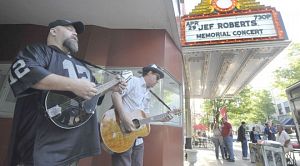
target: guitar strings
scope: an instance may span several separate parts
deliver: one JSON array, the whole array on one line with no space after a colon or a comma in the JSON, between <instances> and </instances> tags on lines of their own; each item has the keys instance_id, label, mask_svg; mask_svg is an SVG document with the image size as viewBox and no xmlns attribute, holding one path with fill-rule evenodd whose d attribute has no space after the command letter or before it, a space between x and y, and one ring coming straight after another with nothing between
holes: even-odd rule
<instances>
[{"instance_id":1,"label":"guitar strings","mask_svg":"<svg viewBox=\"0 0 300 166\"><path fill-rule=\"evenodd\" d=\"M73 107L68 105L71 105L72 100L76 101L77 104L78 102L78 106L79 106L81 102L87 101L87 100L82 98L78 96L77 96L73 98L72 98L67 101L58 105L61 107L62 107L62 111L66 111L64 110L68 109ZM117 81L115 80L112 81L111 83L107 84L103 84L105 86L111 86L112 83L112 85L116 83L114 82L113 81ZM101 86L102 84L98 84L97 83L96 88ZM92 98L98 95L98 94L92 97ZM102 91L101 93L103 93Z\"/></svg>"},{"instance_id":2,"label":"guitar strings","mask_svg":"<svg viewBox=\"0 0 300 166\"><path fill-rule=\"evenodd\" d=\"M76 101L77 104L78 102L78 108L80 104L80 103L84 101L88 101L87 100L82 98L82 97L77 96L73 98L72 98L67 101L58 105L61 107L62 107L62 112L66 111L68 109L73 107L74 106L70 106L72 101L72 100ZM117 81L116 79L114 80L112 80L110 84L109 81L108 84L98 84L97 83L96 88L102 86L100 85L106 86L110 86L108 87L112 86L109 84L115 85L114 84L116 83L112 81ZM124 80L126 81L124 82L128 82L131 78L131 76L130 76ZM104 92L105 91L101 92L94 96L92 98L98 95L99 94ZM120 76L123 78L125 78L122 75Z\"/></svg>"},{"instance_id":3,"label":"guitar strings","mask_svg":"<svg viewBox=\"0 0 300 166\"><path fill-rule=\"evenodd\" d=\"M64 107L66 108L63 109L68 109L72 107L72 106L67 107L64 106L68 105L67 106L71 104L72 100L76 101L78 104L79 106L81 102L87 101L87 100L82 98L78 96L77 96L73 98L72 98L67 101L63 103L59 104L59 106ZM101 84L97 84L96 87L102 86L101 85ZM98 95L98 94L92 97L92 98ZM114 82L110 83L113 84L114 84ZM104 85L105 87L105 84Z\"/></svg>"},{"instance_id":4,"label":"guitar strings","mask_svg":"<svg viewBox=\"0 0 300 166\"><path fill-rule=\"evenodd\" d=\"M72 99L78 102L78 104L81 102L86 101L86 99L84 99L78 96L77 96L73 98L59 105L59 106L63 107L67 105L70 105L71 103L71 101ZM110 86L115 84L117 82L112 82L114 81L118 81L116 80L117 79L113 80L109 83L108 81L108 84L98 84L97 83L96 88L102 85L105 86L111 87ZM131 78L131 76L126 79L125 80L127 83ZM73 106L68 106L70 107L65 107L65 109L68 109L72 107ZM94 97L98 95L98 94L94 96ZM124 78L123 75L122 77ZM102 91L101 93L103 93Z\"/></svg>"}]
</instances>

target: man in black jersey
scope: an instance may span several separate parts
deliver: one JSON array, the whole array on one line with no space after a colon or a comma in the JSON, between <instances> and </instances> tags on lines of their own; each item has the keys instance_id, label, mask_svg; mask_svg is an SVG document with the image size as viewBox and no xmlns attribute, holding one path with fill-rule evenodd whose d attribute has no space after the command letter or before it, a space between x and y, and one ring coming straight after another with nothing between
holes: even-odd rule
<instances>
[{"instance_id":1,"label":"man in black jersey","mask_svg":"<svg viewBox=\"0 0 300 166\"><path fill-rule=\"evenodd\" d=\"M8 161L10 166L68 166L82 158L100 154L100 146L99 131L96 113L92 115L86 123L78 127L71 129L60 128L50 121L45 112L44 100L48 90L71 92L83 99L89 100L96 95L97 91L95 83L95 79L92 75L90 70L83 63L72 56L78 51L78 39L77 34L84 32L84 25L81 21L73 22L66 20L57 20L49 24L50 30L47 39L47 44L41 44L29 45L18 53L17 57L11 67L9 83L17 99L14 115L10 147L9 150L9 157ZM124 88L123 84L113 87L113 91L118 91ZM104 99L101 96L100 100Z\"/></svg>"}]
</instances>

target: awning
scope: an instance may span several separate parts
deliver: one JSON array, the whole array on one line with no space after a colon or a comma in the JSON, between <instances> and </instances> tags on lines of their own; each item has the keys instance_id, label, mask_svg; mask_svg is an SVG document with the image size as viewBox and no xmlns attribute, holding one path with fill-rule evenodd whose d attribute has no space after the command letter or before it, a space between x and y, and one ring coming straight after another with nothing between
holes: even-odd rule
<instances>
[{"instance_id":1,"label":"awning","mask_svg":"<svg viewBox=\"0 0 300 166\"><path fill-rule=\"evenodd\" d=\"M282 125L288 126L291 125L295 125L293 118L286 118L279 123Z\"/></svg>"},{"instance_id":2,"label":"awning","mask_svg":"<svg viewBox=\"0 0 300 166\"><path fill-rule=\"evenodd\" d=\"M196 124L198 125L194 125L193 128L196 130L208 130L208 129L207 125L203 124Z\"/></svg>"}]
</instances>

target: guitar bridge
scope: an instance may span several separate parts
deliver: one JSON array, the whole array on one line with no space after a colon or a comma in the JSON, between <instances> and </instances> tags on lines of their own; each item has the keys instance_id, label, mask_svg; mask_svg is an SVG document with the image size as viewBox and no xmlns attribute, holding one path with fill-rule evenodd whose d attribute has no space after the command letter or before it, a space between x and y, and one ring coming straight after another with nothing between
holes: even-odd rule
<instances>
[{"instance_id":1,"label":"guitar bridge","mask_svg":"<svg viewBox=\"0 0 300 166\"><path fill-rule=\"evenodd\" d=\"M59 106L57 105L51 108L46 110L46 111L50 118L51 118L57 115L61 114L61 112L62 108Z\"/></svg>"}]
</instances>

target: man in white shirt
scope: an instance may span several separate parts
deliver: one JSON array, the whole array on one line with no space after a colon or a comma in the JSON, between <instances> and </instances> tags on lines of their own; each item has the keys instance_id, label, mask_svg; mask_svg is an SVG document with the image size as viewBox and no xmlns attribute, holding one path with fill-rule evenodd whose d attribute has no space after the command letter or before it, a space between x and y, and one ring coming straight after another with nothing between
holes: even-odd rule
<instances>
[{"instance_id":1,"label":"man in white shirt","mask_svg":"<svg viewBox=\"0 0 300 166\"><path fill-rule=\"evenodd\" d=\"M135 127L129 114L137 110L142 110L146 115L149 114L150 90L153 87L164 77L164 73L156 64L151 64L143 68L143 77L134 77L129 80L125 89L122 94L118 93L112 93L112 99L114 107L117 112L119 116L123 126L127 132L135 131ZM143 166L143 162L144 146L142 138L137 138L132 148L122 153L112 153L112 166ZM166 121L170 120L173 116L167 116L160 121Z\"/></svg>"},{"instance_id":2,"label":"man in white shirt","mask_svg":"<svg viewBox=\"0 0 300 166\"><path fill-rule=\"evenodd\" d=\"M291 144L289 135L287 133L284 129L284 126L280 125L278 126L277 127L278 133L276 141L281 143L281 144L284 148L284 152L286 153L293 150L292 144Z\"/></svg>"}]
</instances>

